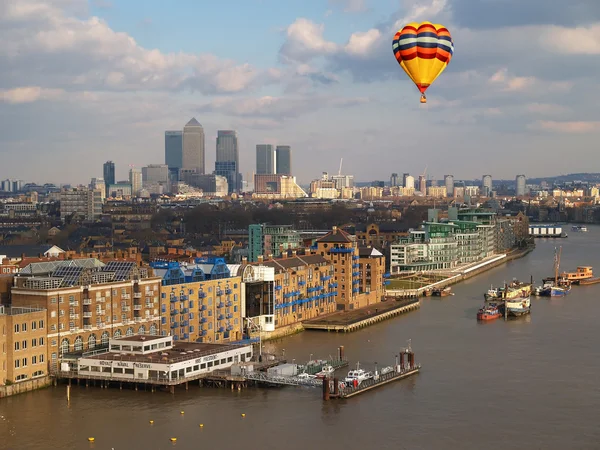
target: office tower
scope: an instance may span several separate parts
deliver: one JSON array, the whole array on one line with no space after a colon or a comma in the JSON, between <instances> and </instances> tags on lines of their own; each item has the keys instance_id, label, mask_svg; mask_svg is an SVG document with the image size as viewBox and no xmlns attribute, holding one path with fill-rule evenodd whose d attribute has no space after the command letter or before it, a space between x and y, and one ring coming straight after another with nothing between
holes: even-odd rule
<instances>
[{"instance_id":1,"label":"office tower","mask_svg":"<svg viewBox=\"0 0 600 450\"><path fill-rule=\"evenodd\" d=\"M398 184L399 178L397 173L392 173L391 175L390 182L390 186L393 187L398 186Z\"/></svg>"},{"instance_id":2,"label":"office tower","mask_svg":"<svg viewBox=\"0 0 600 450\"><path fill-rule=\"evenodd\" d=\"M411 176L407 174L405 174L406 176L404 179L404 186L405 188L414 189L414 181L415 183L414 177Z\"/></svg>"},{"instance_id":3,"label":"office tower","mask_svg":"<svg viewBox=\"0 0 600 450\"><path fill-rule=\"evenodd\" d=\"M454 194L454 176L452 175L445 175L444 178L445 185L446 189L446 193L447 197L452 197Z\"/></svg>"},{"instance_id":4,"label":"office tower","mask_svg":"<svg viewBox=\"0 0 600 450\"><path fill-rule=\"evenodd\" d=\"M99 190L101 194L101 200L104 201L106 197L106 184L104 179L102 178L92 178L89 186L90 190Z\"/></svg>"},{"instance_id":5,"label":"office tower","mask_svg":"<svg viewBox=\"0 0 600 450\"><path fill-rule=\"evenodd\" d=\"M292 154L291 147L283 145L278 145L275 150L276 174L292 176Z\"/></svg>"},{"instance_id":6,"label":"office tower","mask_svg":"<svg viewBox=\"0 0 600 450\"><path fill-rule=\"evenodd\" d=\"M409 173L403 173L402 180L402 185L403 187L407 187L406 183L407 179L410 175Z\"/></svg>"},{"instance_id":7,"label":"office tower","mask_svg":"<svg viewBox=\"0 0 600 450\"><path fill-rule=\"evenodd\" d=\"M103 166L103 177L105 182L106 192L107 196L109 191L109 186L115 184L116 179L115 174L115 164L111 161L107 161Z\"/></svg>"},{"instance_id":8,"label":"office tower","mask_svg":"<svg viewBox=\"0 0 600 450\"><path fill-rule=\"evenodd\" d=\"M137 168L131 168L129 172L129 184L131 185L132 195L135 196L139 195L142 188L142 183L143 179L141 170Z\"/></svg>"},{"instance_id":9,"label":"office tower","mask_svg":"<svg viewBox=\"0 0 600 450\"><path fill-rule=\"evenodd\" d=\"M214 175L224 176L227 180L229 193L241 191L241 175L239 172L239 153L237 133L233 130L219 130L216 141L216 158Z\"/></svg>"},{"instance_id":10,"label":"office tower","mask_svg":"<svg viewBox=\"0 0 600 450\"><path fill-rule=\"evenodd\" d=\"M275 155L273 145L267 144L257 144L256 147L256 175L271 174L275 174Z\"/></svg>"},{"instance_id":11,"label":"office tower","mask_svg":"<svg viewBox=\"0 0 600 450\"><path fill-rule=\"evenodd\" d=\"M525 195L526 187L526 176L524 175L517 175L516 178L516 189L515 193L517 197L519 196L523 196Z\"/></svg>"},{"instance_id":12,"label":"office tower","mask_svg":"<svg viewBox=\"0 0 600 450\"><path fill-rule=\"evenodd\" d=\"M167 165L157 164L142 167L142 182L144 189L154 192L165 192L170 190L169 175L169 169Z\"/></svg>"},{"instance_id":13,"label":"office tower","mask_svg":"<svg viewBox=\"0 0 600 450\"><path fill-rule=\"evenodd\" d=\"M193 117L185 126L183 130L183 134L182 145L183 149L182 158L182 169L194 169L200 174L205 174L205 137L202 125Z\"/></svg>"},{"instance_id":14,"label":"office tower","mask_svg":"<svg viewBox=\"0 0 600 450\"><path fill-rule=\"evenodd\" d=\"M492 188L492 176L490 175L483 175L482 180L482 187L481 194L484 196L490 196L493 189Z\"/></svg>"},{"instance_id":15,"label":"office tower","mask_svg":"<svg viewBox=\"0 0 600 450\"><path fill-rule=\"evenodd\" d=\"M418 184L419 182L419 191L424 195L426 195L426 179L424 175L419 175Z\"/></svg>"},{"instance_id":16,"label":"office tower","mask_svg":"<svg viewBox=\"0 0 600 450\"><path fill-rule=\"evenodd\" d=\"M170 173L172 173L174 177L178 175L179 171L182 167L183 151L183 131L165 131L165 163L169 168Z\"/></svg>"}]
</instances>

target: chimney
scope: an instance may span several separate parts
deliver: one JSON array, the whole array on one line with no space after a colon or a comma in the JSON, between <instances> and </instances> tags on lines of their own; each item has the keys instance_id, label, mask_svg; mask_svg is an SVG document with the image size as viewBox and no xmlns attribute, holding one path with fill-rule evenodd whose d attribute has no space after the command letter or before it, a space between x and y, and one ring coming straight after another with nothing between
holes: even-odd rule
<instances>
[{"instance_id":1,"label":"chimney","mask_svg":"<svg viewBox=\"0 0 600 450\"><path fill-rule=\"evenodd\" d=\"M257 262L262 263L264 259L263 255L258 255L257 258Z\"/></svg>"},{"instance_id":2,"label":"chimney","mask_svg":"<svg viewBox=\"0 0 600 450\"><path fill-rule=\"evenodd\" d=\"M333 226L332 229L333 234L337 234L337 226Z\"/></svg>"},{"instance_id":3,"label":"chimney","mask_svg":"<svg viewBox=\"0 0 600 450\"><path fill-rule=\"evenodd\" d=\"M296 257L297 253L297 252L296 250L292 250L292 257Z\"/></svg>"},{"instance_id":4,"label":"chimney","mask_svg":"<svg viewBox=\"0 0 600 450\"><path fill-rule=\"evenodd\" d=\"M272 260L273 258L273 254L272 253L268 255L268 260Z\"/></svg>"},{"instance_id":5,"label":"chimney","mask_svg":"<svg viewBox=\"0 0 600 450\"><path fill-rule=\"evenodd\" d=\"M248 260L248 258L244 256L243 258L242 256L242 264L247 264Z\"/></svg>"}]
</instances>

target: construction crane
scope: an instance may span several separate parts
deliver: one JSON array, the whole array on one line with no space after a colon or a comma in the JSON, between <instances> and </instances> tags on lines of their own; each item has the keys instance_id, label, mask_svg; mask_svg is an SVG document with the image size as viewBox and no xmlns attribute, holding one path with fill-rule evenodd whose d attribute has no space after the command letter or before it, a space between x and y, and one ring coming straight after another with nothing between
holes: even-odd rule
<instances>
[{"instance_id":1,"label":"construction crane","mask_svg":"<svg viewBox=\"0 0 600 450\"><path fill-rule=\"evenodd\" d=\"M343 156L340 160L340 163L338 172L338 176L341 176L341 173L343 161Z\"/></svg>"}]
</instances>

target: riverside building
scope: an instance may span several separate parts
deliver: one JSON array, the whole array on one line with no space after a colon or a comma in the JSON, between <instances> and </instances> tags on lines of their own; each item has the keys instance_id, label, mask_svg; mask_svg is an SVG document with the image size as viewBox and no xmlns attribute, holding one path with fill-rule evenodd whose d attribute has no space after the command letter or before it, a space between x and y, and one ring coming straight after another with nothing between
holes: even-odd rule
<instances>
[{"instance_id":1,"label":"riverside building","mask_svg":"<svg viewBox=\"0 0 600 450\"><path fill-rule=\"evenodd\" d=\"M206 258L196 258L194 264L182 264L175 262L156 261L151 263L154 273L161 278L160 295L161 333L163 336L171 334L175 341L184 341L208 343L220 343L241 340L243 327L242 310L241 277L237 275L240 265L227 265L224 259L219 257L210 257Z\"/></svg>"},{"instance_id":2,"label":"riverside building","mask_svg":"<svg viewBox=\"0 0 600 450\"><path fill-rule=\"evenodd\" d=\"M61 355L75 351L91 350L101 345L108 345L109 339L138 334L159 335L162 330L160 316L159 296L161 279L149 276L148 270L139 266L134 262L119 260L105 263L93 258L33 263L29 264L16 276L11 293L12 307L43 308L47 337L47 358L53 371Z\"/></svg>"},{"instance_id":3,"label":"riverside building","mask_svg":"<svg viewBox=\"0 0 600 450\"><path fill-rule=\"evenodd\" d=\"M203 375L217 369L225 369L236 363L247 361L252 358L252 346L207 344L197 343L180 343L174 342L173 336L156 336L136 335L110 339L108 348L79 355L67 355L61 362L61 375L66 377L112 381L163 384L178 384L200 378Z\"/></svg>"}]
</instances>

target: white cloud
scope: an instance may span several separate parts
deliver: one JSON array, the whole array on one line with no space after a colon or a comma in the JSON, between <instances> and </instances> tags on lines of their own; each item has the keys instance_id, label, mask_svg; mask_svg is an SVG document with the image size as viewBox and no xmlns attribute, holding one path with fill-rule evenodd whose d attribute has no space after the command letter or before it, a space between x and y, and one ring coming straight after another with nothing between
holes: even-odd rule
<instances>
[{"instance_id":1,"label":"white cloud","mask_svg":"<svg viewBox=\"0 0 600 450\"><path fill-rule=\"evenodd\" d=\"M406 11L405 15L394 23L394 30L399 29L409 23L427 21L435 22L434 19L436 19L448 8L448 0L432 0L428 1L416 0L402 0L403 9L401 10Z\"/></svg>"},{"instance_id":2,"label":"white cloud","mask_svg":"<svg viewBox=\"0 0 600 450\"><path fill-rule=\"evenodd\" d=\"M539 37L538 42L540 46L546 45L552 43L551 49L557 53L581 55L600 55L600 22L589 26L583 27L570 28L554 26L546 27L544 31Z\"/></svg>"},{"instance_id":3,"label":"white cloud","mask_svg":"<svg viewBox=\"0 0 600 450\"><path fill-rule=\"evenodd\" d=\"M374 46L381 37L381 32L377 29L372 29L366 32L357 32L352 34L344 48L347 54L358 56L364 56L369 54Z\"/></svg>"},{"instance_id":4,"label":"white cloud","mask_svg":"<svg viewBox=\"0 0 600 450\"><path fill-rule=\"evenodd\" d=\"M5 90L0 90L0 101L1 101L11 104L32 103L41 100L56 100L64 96L65 91L61 89L45 89L38 86L28 86Z\"/></svg>"},{"instance_id":5,"label":"white cloud","mask_svg":"<svg viewBox=\"0 0 600 450\"><path fill-rule=\"evenodd\" d=\"M579 134L596 132L600 132L600 121L538 121L529 128L558 133L570 133Z\"/></svg>"},{"instance_id":6,"label":"white cloud","mask_svg":"<svg viewBox=\"0 0 600 450\"><path fill-rule=\"evenodd\" d=\"M305 18L299 18L294 22L288 26L286 32L286 40L280 50L280 55L285 63L294 61L305 62L317 55L331 54L336 51L337 47L335 43L326 40L323 36L324 28L324 24L317 24Z\"/></svg>"}]
</instances>

